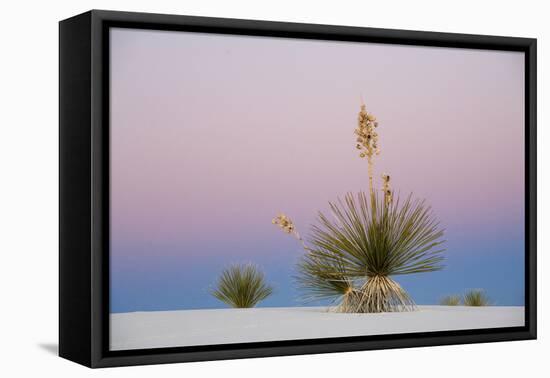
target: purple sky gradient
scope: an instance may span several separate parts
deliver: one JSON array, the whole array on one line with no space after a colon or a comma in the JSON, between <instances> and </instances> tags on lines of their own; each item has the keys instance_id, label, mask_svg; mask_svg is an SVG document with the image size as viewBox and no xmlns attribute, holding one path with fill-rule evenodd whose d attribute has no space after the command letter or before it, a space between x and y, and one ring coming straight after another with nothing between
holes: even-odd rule
<instances>
[{"instance_id":1,"label":"purple sky gradient","mask_svg":"<svg viewBox=\"0 0 550 378\"><path fill-rule=\"evenodd\" d=\"M361 99L378 119L381 153L375 161L378 187L382 171L391 174L394 189L428 199L456 247L447 253L472 259L480 252L473 247L481 240L496 249L513 243L516 256L523 256L524 186L524 58L523 53L459 49L286 39L123 29L111 30L111 243L113 293L127 293L139 278L154 285L154 276L181 263L182 272L211 260L216 267L241 258L265 263L280 253L290 265L300 252L298 245L270 223L279 210L290 216L304 235L319 210L326 209L327 202L350 191L368 190L367 162L358 157L353 133ZM136 295L136 309L148 301ZM214 282L215 275L204 278L203 282ZM154 259L155 271L147 270Z\"/></svg>"}]
</instances>

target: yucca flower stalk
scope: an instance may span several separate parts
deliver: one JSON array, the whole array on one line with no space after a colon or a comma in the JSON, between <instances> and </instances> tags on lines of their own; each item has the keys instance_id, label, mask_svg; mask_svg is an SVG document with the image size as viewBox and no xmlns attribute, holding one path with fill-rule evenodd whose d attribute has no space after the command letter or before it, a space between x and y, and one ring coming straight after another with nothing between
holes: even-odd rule
<instances>
[{"instance_id":1,"label":"yucca flower stalk","mask_svg":"<svg viewBox=\"0 0 550 378\"><path fill-rule=\"evenodd\" d=\"M250 308L255 306L261 301L265 299L273 293L273 288L265 283L264 275L255 265L249 264L243 264L239 265L234 265L224 270L221 275L216 285L216 288L211 291L212 295L221 301L235 308Z\"/></svg>"},{"instance_id":2,"label":"yucca flower stalk","mask_svg":"<svg viewBox=\"0 0 550 378\"><path fill-rule=\"evenodd\" d=\"M283 213L279 213L276 217L272 219L272 224L279 226L282 231L293 236L301 243L303 248L307 251L307 247L304 241L298 231L297 231L293 222L288 216Z\"/></svg>"},{"instance_id":3,"label":"yucca flower stalk","mask_svg":"<svg viewBox=\"0 0 550 378\"><path fill-rule=\"evenodd\" d=\"M367 112L365 104L362 104L358 116L358 124L355 130L356 137L356 148L361 151L358 155L362 158L366 158L368 165L369 187L369 192L372 197L374 194L374 188L373 177L374 173L373 162L373 158L375 155L379 155L380 151L378 145L378 135L375 129L379 126L375 116Z\"/></svg>"}]
</instances>

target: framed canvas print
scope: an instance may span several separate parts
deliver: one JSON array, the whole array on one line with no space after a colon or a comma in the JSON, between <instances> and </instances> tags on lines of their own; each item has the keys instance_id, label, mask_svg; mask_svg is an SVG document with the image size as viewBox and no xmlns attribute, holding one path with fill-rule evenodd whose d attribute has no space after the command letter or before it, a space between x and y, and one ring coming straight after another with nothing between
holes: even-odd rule
<instances>
[{"instance_id":1,"label":"framed canvas print","mask_svg":"<svg viewBox=\"0 0 550 378\"><path fill-rule=\"evenodd\" d=\"M528 339L536 338L536 40L532 39L102 11L93 11L60 22L60 356L91 367L98 367Z\"/></svg>"}]
</instances>

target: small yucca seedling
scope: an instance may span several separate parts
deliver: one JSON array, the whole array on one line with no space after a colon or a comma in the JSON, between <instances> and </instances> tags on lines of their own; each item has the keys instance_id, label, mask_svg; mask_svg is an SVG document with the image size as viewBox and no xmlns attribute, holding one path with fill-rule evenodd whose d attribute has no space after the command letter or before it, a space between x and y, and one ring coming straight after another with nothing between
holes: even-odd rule
<instances>
[{"instance_id":1,"label":"small yucca seedling","mask_svg":"<svg viewBox=\"0 0 550 378\"><path fill-rule=\"evenodd\" d=\"M490 305L490 301L489 297L485 294L483 290L469 290L464 296L464 305L469 306L486 306Z\"/></svg>"},{"instance_id":2,"label":"small yucca seedling","mask_svg":"<svg viewBox=\"0 0 550 378\"><path fill-rule=\"evenodd\" d=\"M264 275L255 265L249 264L243 264L239 265L234 265L224 270L219 278L215 289L212 290L212 295L221 301L235 308L251 308L272 294L273 288L265 283Z\"/></svg>"},{"instance_id":3,"label":"small yucca seedling","mask_svg":"<svg viewBox=\"0 0 550 378\"><path fill-rule=\"evenodd\" d=\"M448 295L450 296L443 297L440 302L440 305L447 306L459 306L461 302L461 296L459 295Z\"/></svg>"}]
</instances>

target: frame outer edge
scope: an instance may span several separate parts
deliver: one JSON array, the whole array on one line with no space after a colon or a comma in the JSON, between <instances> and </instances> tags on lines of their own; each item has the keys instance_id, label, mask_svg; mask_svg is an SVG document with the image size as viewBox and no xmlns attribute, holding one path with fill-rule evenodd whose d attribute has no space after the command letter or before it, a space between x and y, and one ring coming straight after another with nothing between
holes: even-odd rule
<instances>
[{"instance_id":1,"label":"frame outer edge","mask_svg":"<svg viewBox=\"0 0 550 378\"><path fill-rule=\"evenodd\" d=\"M108 115L104 114L103 109L106 91L103 87L103 71L108 65L103 60L103 19L97 11L91 11L90 35L91 39L91 97L90 105L92 110L91 115L91 175L92 179L91 186L91 257L91 298L92 302L91 315L91 367L100 367L104 352L109 347L109 337L102 331L106 328L104 323L110 320L104 316L109 310L109 304L104 302L104 298L108 298L108 282L104 286L103 275L109 274L103 258L108 236L103 219L109 214L104 214L105 202L109 198L104 191L104 180L107 184L109 180L105 173L104 164L108 162L108 152L109 146L103 143L104 133L108 133L108 129L102 125L108 125Z\"/></svg>"},{"instance_id":2,"label":"frame outer edge","mask_svg":"<svg viewBox=\"0 0 550 378\"><path fill-rule=\"evenodd\" d=\"M536 131L536 40L527 38L484 36L350 27L214 18L92 10L90 14L90 43L91 49L89 63L91 67L90 106L91 184L91 253L89 261L91 308L89 312L90 362L88 366L101 367L244 358L381 349L520 340L536 338ZM245 34L250 31L268 35L272 32L290 38L334 39L436 46L502 49L525 52L529 58L527 81L529 98L527 111L529 117L527 146L529 150L529 194L529 219L532 223L529 232L530 248L526 253L530 257L526 269L530 275L527 283L529 303L529 326L518 329L496 329L458 334L418 334L413 337L407 336L348 341L344 338L328 343L321 340L305 345L299 344L283 346L276 345L227 347L216 350L179 351L145 350L120 355L108 352L108 333L104 332L109 323L108 314L109 281L108 276L108 230L102 221L108 201L108 193L104 188L108 166L108 147L103 142L108 136L108 117L103 110L108 107L108 89L103 70L109 66L103 54L106 40L105 25L117 22L176 27L199 27L221 33Z\"/></svg>"},{"instance_id":3,"label":"frame outer edge","mask_svg":"<svg viewBox=\"0 0 550 378\"><path fill-rule=\"evenodd\" d=\"M90 312L92 308L90 283L93 273L90 266L91 245L90 240L90 130L91 111L90 104L91 69L90 54L90 11L60 22L59 27L59 208L59 356L86 366L91 366L91 345L92 341Z\"/></svg>"},{"instance_id":4,"label":"frame outer edge","mask_svg":"<svg viewBox=\"0 0 550 378\"><path fill-rule=\"evenodd\" d=\"M531 39L526 53L529 57L529 75L528 79L529 89L529 98L528 105L529 123L528 127L529 133L528 147L529 157L528 165L529 175L529 193L525 194L529 196L529 229L527 229L529 241L529 251L525 252L529 254L529 265L526 272L529 278L528 284L529 288L529 315L530 333L533 339L537 339L537 251L537 39Z\"/></svg>"}]
</instances>

